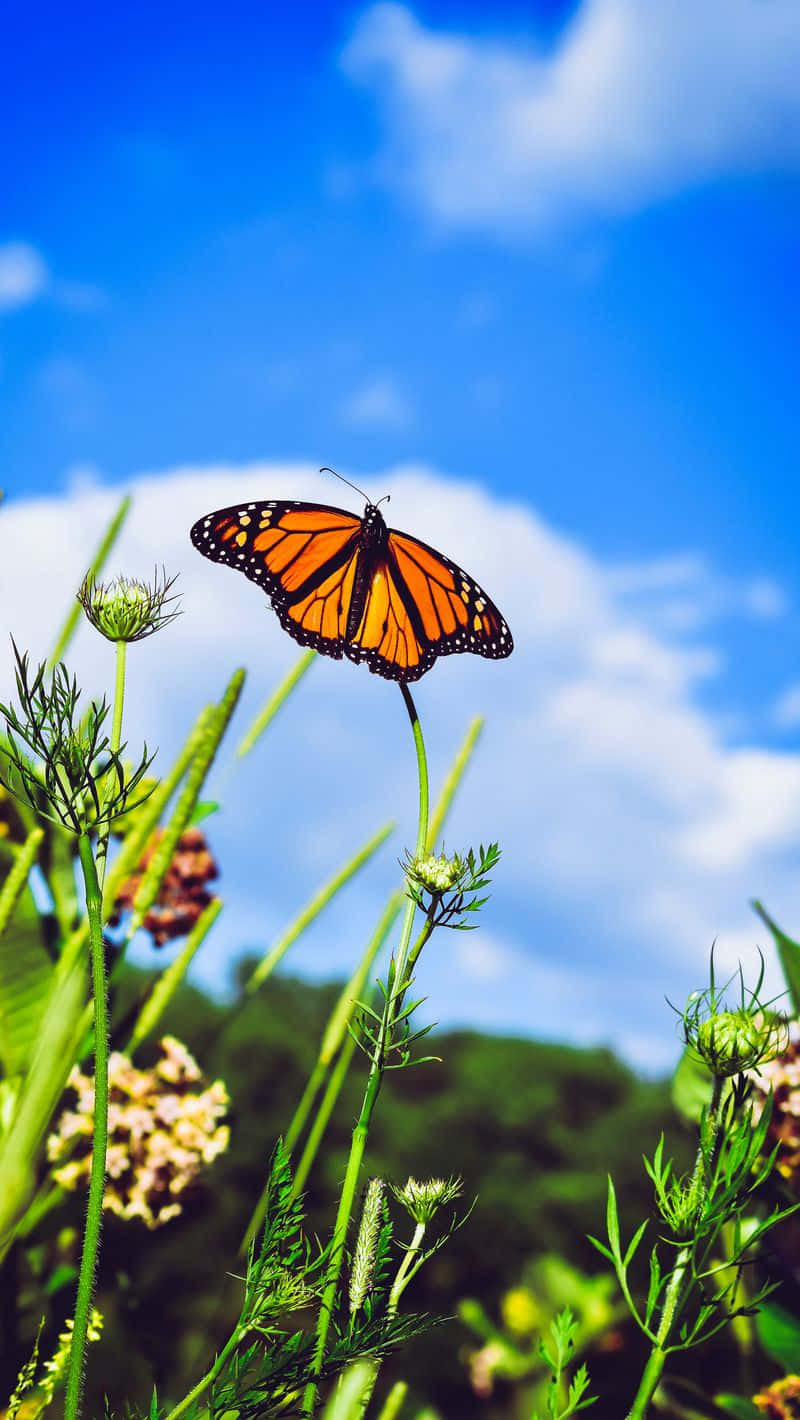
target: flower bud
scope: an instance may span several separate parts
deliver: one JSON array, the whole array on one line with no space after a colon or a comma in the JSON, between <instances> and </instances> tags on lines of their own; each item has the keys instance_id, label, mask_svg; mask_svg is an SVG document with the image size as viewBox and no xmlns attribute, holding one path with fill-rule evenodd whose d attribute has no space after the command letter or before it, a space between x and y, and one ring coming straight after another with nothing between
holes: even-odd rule
<instances>
[{"instance_id":1,"label":"flower bud","mask_svg":"<svg viewBox=\"0 0 800 1420\"><path fill-rule=\"evenodd\" d=\"M774 1056L780 1048L785 1030L783 1023L765 1019L760 1013L755 1015L746 1010L722 1010L699 1022L690 1043L712 1073L719 1077L729 1077L753 1068Z\"/></svg>"},{"instance_id":2,"label":"flower bud","mask_svg":"<svg viewBox=\"0 0 800 1420\"><path fill-rule=\"evenodd\" d=\"M459 1196L462 1190L462 1180L457 1177L446 1180L435 1178L421 1182L410 1176L403 1187L391 1186L395 1196L416 1223L425 1226L441 1207L449 1203Z\"/></svg>"},{"instance_id":3,"label":"flower bud","mask_svg":"<svg viewBox=\"0 0 800 1420\"><path fill-rule=\"evenodd\" d=\"M463 872L463 863L457 854L450 858L443 854L438 856L432 855L413 859L409 867L409 874L420 887L432 893L440 894L450 890L457 884Z\"/></svg>"},{"instance_id":4,"label":"flower bud","mask_svg":"<svg viewBox=\"0 0 800 1420\"><path fill-rule=\"evenodd\" d=\"M174 577L169 579L162 573L161 579L155 574L152 584L120 576L107 583L99 583L91 576L87 576L77 594L89 622L108 640L130 642L141 640L156 632L180 614L178 610L167 610L178 598L168 595L175 581Z\"/></svg>"}]
</instances>

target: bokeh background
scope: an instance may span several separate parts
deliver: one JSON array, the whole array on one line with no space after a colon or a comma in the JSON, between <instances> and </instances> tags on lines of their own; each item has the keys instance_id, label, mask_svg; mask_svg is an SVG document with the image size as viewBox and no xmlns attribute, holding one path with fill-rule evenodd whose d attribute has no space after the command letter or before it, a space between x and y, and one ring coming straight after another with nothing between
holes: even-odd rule
<instances>
[{"instance_id":1,"label":"bokeh background","mask_svg":"<svg viewBox=\"0 0 800 1420\"><path fill-rule=\"evenodd\" d=\"M204 698L241 662L250 671L242 724L296 655L255 587L196 557L186 534L198 515L241 498L308 497L359 508L357 496L314 471L328 462L376 496L391 492L391 522L438 545L490 589L516 635L514 657L497 665L464 655L439 663L418 689L435 775L441 774L472 713L488 715L480 753L458 802L447 846L500 838L505 854L481 931L438 944L423 973L432 1015L444 1023L605 1046L648 1073L668 1068L679 1048L664 1000L703 983L712 938L722 962L751 961L763 935L747 904L757 894L787 926L800 915L795 857L800 835L796 397L800 16L795 0L618 0L287 6L247 3L61 7L46 1L5 14L0 239L0 477L3 487L0 622L35 653L45 653L102 527L123 491L136 501L116 562L128 574L180 570L186 615L156 642L132 650L129 731L170 753ZM211 829L228 905L198 967L203 984L224 994L241 950L262 948L310 894L388 815L398 819L397 836L294 953L293 968L324 980L353 965L414 827L413 765L399 694L361 667L321 661L248 771L214 786L223 806ZM74 658L87 687L108 684L110 655L82 630Z\"/></svg>"}]
</instances>

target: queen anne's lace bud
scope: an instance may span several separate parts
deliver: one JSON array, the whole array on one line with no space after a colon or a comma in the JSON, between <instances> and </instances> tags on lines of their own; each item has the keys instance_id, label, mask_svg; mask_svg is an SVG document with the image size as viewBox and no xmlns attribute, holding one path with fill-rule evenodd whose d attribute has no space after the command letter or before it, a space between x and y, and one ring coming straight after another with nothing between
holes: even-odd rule
<instances>
[{"instance_id":1,"label":"queen anne's lace bud","mask_svg":"<svg viewBox=\"0 0 800 1420\"><path fill-rule=\"evenodd\" d=\"M714 1013L698 1023L691 1039L691 1046L717 1077L728 1077L745 1072L774 1057L786 1039L786 1027L782 1020L765 1019L761 1013L755 1014L746 1010L725 1010Z\"/></svg>"},{"instance_id":2,"label":"queen anne's lace bud","mask_svg":"<svg viewBox=\"0 0 800 1420\"><path fill-rule=\"evenodd\" d=\"M456 854L452 857L430 855L413 860L410 869L410 874L420 886L433 893L443 893L452 889L457 883L463 872L462 860Z\"/></svg>"},{"instance_id":3,"label":"queen anne's lace bud","mask_svg":"<svg viewBox=\"0 0 800 1420\"><path fill-rule=\"evenodd\" d=\"M426 1225L440 1208L450 1203L460 1195L463 1186L461 1179L456 1177L448 1179L433 1178L423 1182L410 1177L402 1187L392 1185L392 1190L398 1200L417 1224Z\"/></svg>"},{"instance_id":4,"label":"queen anne's lace bud","mask_svg":"<svg viewBox=\"0 0 800 1420\"><path fill-rule=\"evenodd\" d=\"M120 576L107 583L99 583L91 576L85 579L78 594L78 598L89 621L108 640L130 642L143 639L165 626L180 613L169 609L177 598L168 594L176 579L169 579L162 573L161 579L155 574L152 584Z\"/></svg>"}]
</instances>

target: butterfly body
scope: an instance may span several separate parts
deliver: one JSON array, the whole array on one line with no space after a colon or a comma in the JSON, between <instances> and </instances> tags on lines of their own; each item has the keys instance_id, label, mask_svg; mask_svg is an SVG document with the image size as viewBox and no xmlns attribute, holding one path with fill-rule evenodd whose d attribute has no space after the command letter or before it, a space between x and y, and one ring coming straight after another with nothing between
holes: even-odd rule
<instances>
[{"instance_id":1,"label":"butterfly body","mask_svg":"<svg viewBox=\"0 0 800 1420\"><path fill-rule=\"evenodd\" d=\"M209 514L193 526L190 540L203 555L239 571L265 589L282 625L297 641L332 657L366 662L370 670L392 680L414 681L426 672L439 655L468 650L494 659L509 655L514 645L506 623L490 599L466 573L434 549L407 534L388 527L378 507L368 502L362 518L344 510L310 502L244 503Z\"/></svg>"}]
</instances>

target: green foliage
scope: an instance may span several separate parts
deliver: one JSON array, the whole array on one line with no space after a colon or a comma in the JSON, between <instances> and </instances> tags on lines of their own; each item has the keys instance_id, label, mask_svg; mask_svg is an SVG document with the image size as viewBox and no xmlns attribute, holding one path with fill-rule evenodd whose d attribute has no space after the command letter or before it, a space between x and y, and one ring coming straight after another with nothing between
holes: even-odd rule
<instances>
[{"instance_id":1,"label":"green foliage","mask_svg":"<svg viewBox=\"0 0 800 1420\"><path fill-rule=\"evenodd\" d=\"M137 767L130 769L123 760L124 745L115 750L105 728L111 708L106 700L92 701L80 720L77 711L81 691L63 663L58 663L46 679L46 664L41 662L31 678L29 656L14 645L15 677L19 706L0 704L0 714L7 724L1 779L5 787L33 809L37 816L59 824L78 835L91 823L106 823L142 802L133 797L152 760L145 749Z\"/></svg>"},{"instance_id":2,"label":"green foliage","mask_svg":"<svg viewBox=\"0 0 800 1420\"><path fill-rule=\"evenodd\" d=\"M788 1373L800 1374L800 1328L797 1317L790 1312L773 1298L760 1309L756 1320L756 1324L759 1341L766 1352L780 1367Z\"/></svg>"},{"instance_id":3,"label":"green foliage","mask_svg":"<svg viewBox=\"0 0 800 1420\"><path fill-rule=\"evenodd\" d=\"M539 1348L541 1357L552 1373L547 1395L547 1414L550 1420L565 1420L595 1403L596 1398L588 1395L590 1382L586 1364L582 1363L575 1371L568 1383L564 1397L565 1374L574 1350L577 1325L575 1318L569 1308L564 1308L556 1317L550 1327L552 1342L541 1340ZM534 1414L531 1420L539 1420L538 1414Z\"/></svg>"}]
</instances>

